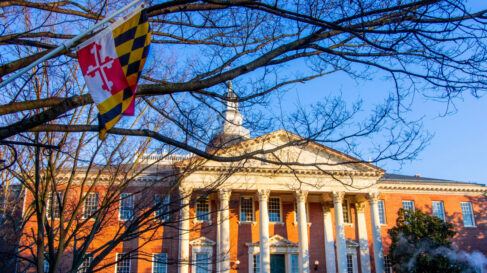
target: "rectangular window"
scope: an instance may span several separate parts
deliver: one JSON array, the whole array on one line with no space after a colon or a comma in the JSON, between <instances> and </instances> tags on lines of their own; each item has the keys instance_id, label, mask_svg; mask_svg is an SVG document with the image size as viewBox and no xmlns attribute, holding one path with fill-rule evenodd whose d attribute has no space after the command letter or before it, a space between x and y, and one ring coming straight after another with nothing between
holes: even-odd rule
<instances>
[{"instance_id":1,"label":"rectangular window","mask_svg":"<svg viewBox=\"0 0 487 273\"><path fill-rule=\"evenodd\" d=\"M385 273L393 273L392 269L392 265L391 262L390 257L389 255L385 255L384 258L384 269Z\"/></svg>"},{"instance_id":2,"label":"rectangular window","mask_svg":"<svg viewBox=\"0 0 487 273\"><path fill-rule=\"evenodd\" d=\"M207 253L197 253L196 256L195 266L196 268L196 273L206 273L210 272L209 267L211 261L209 259L209 254Z\"/></svg>"},{"instance_id":3,"label":"rectangular window","mask_svg":"<svg viewBox=\"0 0 487 273\"><path fill-rule=\"evenodd\" d=\"M130 255L125 253L117 253L117 257L116 255L117 260L116 269L116 273L130 273L130 263L131 263L130 259Z\"/></svg>"},{"instance_id":4,"label":"rectangular window","mask_svg":"<svg viewBox=\"0 0 487 273\"><path fill-rule=\"evenodd\" d=\"M49 264L48 260L45 258L44 257L43 264L43 268L44 272L49 272L50 265Z\"/></svg>"},{"instance_id":5,"label":"rectangular window","mask_svg":"<svg viewBox=\"0 0 487 273\"><path fill-rule=\"evenodd\" d=\"M353 255L351 254L347 254L347 273L354 273L353 260Z\"/></svg>"},{"instance_id":6,"label":"rectangular window","mask_svg":"<svg viewBox=\"0 0 487 273\"><path fill-rule=\"evenodd\" d=\"M471 202L461 202L461 209L463 218L464 226L467 227L475 227L475 223L473 211Z\"/></svg>"},{"instance_id":7,"label":"rectangular window","mask_svg":"<svg viewBox=\"0 0 487 273\"><path fill-rule=\"evenodd\" d=\"M293 255L295 254L291 255L290 254L291 262L291 273L299 273L299 262L298 255Z\"/></svg>"},{"instance_id":8,"label":"rectangular window","mask_svg":"<svg viewBox=\"0 0 487 273\"><path fill-rule=\"evenodd\" d=\"M60 203L62 202L63 194L62 192L55 192L54 197L52 193L53 192L49 192L46 207L46 215L48 219L54 218L55 219L59 219L60 217L61 210L60 209Z\"/></svg>"},{"instance_id":9,"label":"rectangular window","mask_svg":"<svg viewBox=\"0 0 487 273\"><path fill-rule=\"evenodd\" d=\"M155 212L155 216L157 220L161 220L165 221L169 220L169 212L170 196L169 194L164 197L164 199L162 195L156 194L155 197L155 204L156 208Z\"/></svg>"},{"instance_id":10,"label":"rectangular window","mask_svg":"<svg viewBox=\"0 0 487 273\"><path fill-rule=\"evenodd\" d=\"M119 214L119 219L122 220L131 220L133 219L134 211L134 195L130 193L122 193L121 196Z\"/></svg>"},{"instance_id":11,"label":"rectangular window","mask_svg":"<svg viewBox=\"0 0 487 273\"><path fill-rule=\"evenodd\" d=\"M281 220L281 216L280 199L278 198L269 198L268 208L269 220L271 222L280 222Z\"/></svg>"},{"instance_id":12,"label":"rectangular window","mask_svg":"<svg viewBox=\"0 0 487 273\"><path fill-rule=\"evenodd\" d=\"M196 216L197 220L202 221L210 221L210 209L209 202L207 198L203 198L205 199L200 199L196 204Z\"/></svg>"},{"instance_id":13,"label":"rectangular window","mask_svg":"<svg viewBox=\"0 0 487 273\"><path fill-rule=\"evenodd\" d=\"M433 212L433 216L435 216L445 221L445 215L443 201L433 201L432 204Z\"/></svg>"},{"instance_id":14,"label":"rectangular window","mask_svg":"<svg viewBox=\"0 0 487 273\"><path fill-rule=\"evenodd\" d=\"M402 201L403 209L408 210L415 211L414 201L408 200L404 200Z\"/></svg>"},{"instance_id":15,"label":"rectangular window","mask_svg":"<svg viewBox=\"0 0 487 273\"><path fill-rule=\"evenodd\" d=\"M154 253L153 256L153 267L152 265L153 270L152 273L167 273L167 254L165 253Z\"/></svg>"},{"instance_id":16,"label":"rectangular window","mask_svg":"<svg viewBox=\"0 0 487 273\"><path fill-rule=\"evenodd\" d=\"M94 217L94 215L98 209L98 193L88 193L84 201L83 215L84 216L82 217L86 219Z\"/></svg>"},{"instance_id":17,"label":"rectangular window","mask_svg":"<svg viewBox=\"0 0 487 273\"><path fill-rule=\"evenodd\" d=\"M240 203L240 221L245 222L249 222L253 221L254 214L253 209L253 198L251 197L242 197Z\"/></svg>"},{"instance_id":18,"label":"rectangular window","mask_svg":"<svg viewBox=\"0 0 487 273\"><path fill-rule=\"evenodd\" d=\"M91 264L93 260L93 255L90 253L86 253L85 258L81 264L78 270L78 273L88 273L88 269Z\"/></svg>"},{"instance_id":19,"label":"rectangular window","mask_svg":"<svg viewBox=\"0 0 487 273\"><path fill-rule=\"evenodd\" d=\"M344 223L351 223L350 211L349 206L349 200L344 200L342 204L343 216Z\"/></svg>"},{"instance_id":20,"label":"rectangular window","mask_svg":"<svg viewBox=\"0 0 487 273\"><path fill-rule=\"evenodd\" d=\"M381 225L385 225L386 223L386 218L385 209L384 200L379 200L378 204L379 216L379 220Z\"/></svg>"},{"instance_id":21,"label":"rectangular window","mask_svg":"<svg viewBox=\"0 0 487 273\"><path fill-rule=\"evenodd\" d=\"M253 255L253 272L256 273L260 273L260 254L256 254L258 255Z\"/></svg>"}]
</instances>

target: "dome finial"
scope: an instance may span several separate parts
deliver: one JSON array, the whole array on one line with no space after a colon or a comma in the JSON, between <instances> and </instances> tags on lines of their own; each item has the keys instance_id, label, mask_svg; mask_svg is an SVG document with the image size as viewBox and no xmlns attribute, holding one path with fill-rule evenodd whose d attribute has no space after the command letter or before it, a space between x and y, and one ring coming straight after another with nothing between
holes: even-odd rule
<instances>
[{"instance_id":1,"label":"dome finial","mask_svg":"<svg viewBox=\"0 0 487 273\"><path fill-rule=\"evenodd\" d=\"M250 131L242 126L243 116L239 112L238 100L238 96L233 92L232 85L232 81L228 81L228 89L226 95L226 108L223 112L224 118L223 123L218 134L214 136L207 147L208 148L215 148L227 146L241 141L250 138Z\"/></svg>"}]
</instances>

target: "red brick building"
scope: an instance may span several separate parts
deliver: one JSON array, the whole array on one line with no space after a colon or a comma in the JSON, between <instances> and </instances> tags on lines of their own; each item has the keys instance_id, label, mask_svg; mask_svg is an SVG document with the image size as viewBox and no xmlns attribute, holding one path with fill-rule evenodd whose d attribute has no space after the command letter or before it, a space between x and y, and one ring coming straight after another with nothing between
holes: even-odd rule
<instances>
[{"instance_id":1,"label":"red brick building","mask_svg":"<svg viewBox=\"0 0 487 273\"><path fill-rule=\"evenodd\" d=\"M487 255L487 198L487 187L477 184L390 174L379 168L317 143L301 141L300 137L283 130L250 139L248 130L242 127L242 118L235 103L229 103L221 133L214 138L209 149L224 146L216 155L234 157L254 151L267 150L265 157L232 162L207 161L198 165L178 184L178 190L165 199L165 203L182 207L181 212L164 218L176 224L157 229L157 239L147 242L144 236L121 243L105 261L114 262L129 250L138 248L138 256L104 268L101 272L165 272L194 273L210 272L253 273L330 272L349 273L392 272L386 256L390 242L387 232L394 225L399 208L420 209L454 224L457 235L454 240L455 247L468 251L477 250ZM131 195L141 185L158 177L157 172L140 178L128 191L112 215L114 227L135 213L133 205L152 198L148 193ZM153 195L168 191L170 185L153 186ZM175 164L181 169L191 159L187 159ZM108 233L95 243L104 244L110 230L106 229ZM103 186L97 189L103 195Z\"/></svg>"}]
</instances>

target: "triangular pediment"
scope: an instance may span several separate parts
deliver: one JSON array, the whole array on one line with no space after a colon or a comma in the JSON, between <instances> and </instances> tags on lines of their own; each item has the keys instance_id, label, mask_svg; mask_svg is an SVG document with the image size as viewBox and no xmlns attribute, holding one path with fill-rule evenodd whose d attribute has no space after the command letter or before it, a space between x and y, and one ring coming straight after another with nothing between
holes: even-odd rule
<instances>
[{"instance_id":1,"label":"triangular pediment","mask_svg":"<svg viewBox=\"0 0 487 273\"><path fill-rule=\"evenodd\" d=\"M276 235L273 236L269 238L269 246L273 248L297 248L298 246L299 245L295 243L288 240L281 236L276 234ZM259 246L260 242L256 242L254 243L248 243L246 244L250 247L254 246Z\"/></svg>"},{"instance_id":2,"label":"triangular pediment","mask_svg":"<svg viewBox=\"0 0 487 273\"><path fill-rule=\"evenodd\" d=\"M297 244L290 241L279 235L275 235L269 238L269 245L272 247L298 247L298 245Z\"/></svg>"},{"instance_id":3,"label":"triangular pediment","mask_svg":"<svg viewBox=\"0 0 487 273\"><path fill-rule=\"evenodd\" d=\"M190 242L190 245L193 246L213 246L217 243L205 237L200 237Z\"/></svg>"},{"instance_id":4,"label":"triangular pediment","mask_svg":"<svg viewBox=\"0 0 487 273\"><path fill-rule=\"evenodd\" d=\"M349 248L358 248L360 246L358 242L354 241L355 240L346 239L346 247Z\"/></svg>"},{"instance_id":5,"label":"triangular pediment","mask_svg":"<svg viewBox=\"0 0 487 273\"><path fill-rule=\"evenodd\" d=\"M200 165L202 169L219 171L226 167L236 167L251 171L262 172L276 170L284 171L287 169L298 170L302 173L316 174L319 173L337 175L358 175L375 176L380 177L385 171L373 165L318 143L307 140L299 136L284 130L280 130L262 136L247 140L215 152L214 155L222 158L243 159L241 160L229 160L228 162L214 161L207 161ZM249 154L257 159L248 159Z\"/></svg>"}]
</instances>

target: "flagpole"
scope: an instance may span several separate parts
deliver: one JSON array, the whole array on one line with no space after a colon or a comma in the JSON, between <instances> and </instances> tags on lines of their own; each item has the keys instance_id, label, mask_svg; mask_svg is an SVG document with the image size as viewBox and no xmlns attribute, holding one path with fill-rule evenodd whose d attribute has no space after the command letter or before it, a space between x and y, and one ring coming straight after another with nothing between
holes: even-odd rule
<instances>
[{"instance_id":1,"label":"flagpole","mask_svg":"<svg viewBox=\"0 0 487 273\"><path fill-rule=\"evenodd\" d=\"M57 54L63 50L66 49L66 50L73 46L73 44L85 36L90 33L95 29L107 22L136 4L143 0L135 0L113 14L108 17L104 18L103 20L91 27L89 29L73 38L67 41L39 59L21 70L13 76L4 81L0 83L0 88L4 87L9 83L37 65L42 62L48 59Z\"/></svg>"}]
</instances>

